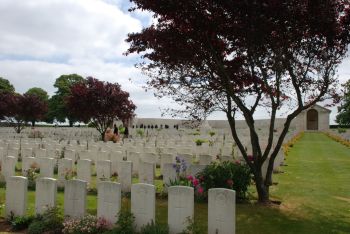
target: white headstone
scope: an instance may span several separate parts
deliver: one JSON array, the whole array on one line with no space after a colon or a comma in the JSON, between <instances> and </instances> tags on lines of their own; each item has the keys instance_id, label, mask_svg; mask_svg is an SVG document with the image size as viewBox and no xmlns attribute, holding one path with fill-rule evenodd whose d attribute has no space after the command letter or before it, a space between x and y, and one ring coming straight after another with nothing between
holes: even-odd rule
<instances>
[{"instance_id":1,"label":"white headstone","mask_svg":"<svg viewBox=\"0 0 350 234\"><path fill-rule=\"evenodd\" d=\"M140 184L133 184L131 188L131 211L134 216L135 216L135 220L136 230L139 231L141 227L147 224L153 222L151 221L155 222L155 199L156 189L154 185L146 184L138 183Z\"/></svg>"},{"instance_id":2,"label":"white headstone","mask_svg":"<svg viewBox=\"0 0 350 234\"><path fill-rule=\"evenodd\" d=\"M10 176L7 181L6 192L5 213L6 217L9 217L13 215L16 216L23 216L26 214L27 204L27 194L28 180L26 177L18 176Z\"/></svg>"},{"instance_id":3,"label":"white headstone","mask_svg":"<svg viewBox=\"0 0 350 234\"><path fill-rule=\"evenodd\" d=\"M141 160L140 159L139 166L139 183L152 184L154 184L155 169L155 165L154 163L144 162Z\"/></svg>"},{"instance_id":4,"label":"white headstone","mask_svg":"<svg viewBox=\"0 0 350 234\"><path fill-rule=\"evenodd\" d=\"M110 180L111 174L111 161L107 160L98 160L96 163L96 170L97 178L97 182L101 181Z\"/></svg>"},{"instance_id":5,"label":"white headstone","mask_svg":"<svg viewBox=\"0 0 350 234\"><path fill-rule=\"evenodd\" d=\"M172 154L171 154L164 153L160 154L160 162L161 172L163 175L164 164L167 163L174 163L174 155Z\"/></svg>"},{"instance_id":6,"label":"white headstone","mask_svg":"<svg viewBox=\"0 0 350 234\"><path fill-rule=\"evenodd\" d=\"M167 185L169 185L171 181L175 181L173 180L177 179L176 169L174 168L174 164L165 163L163 166L163 177L164 189L166 190Z\"/></svg>"},{"instance_id":7,"label":"white headstone","mask_svg":"<svg viewBox=\"0 0 350 234\"><path fill-rule=\"evenodd\" d=\"M133 174L137 174L138 172L138 168L140 157L140 153L136 152L129 152L127 158L127 160L132 162L133 165L132 170L133 170L132 172Z\"/></svg>"},{"instance_id":8,"label":"white headstone","mask_svg":"<svg viewBox=\"0 0 350 234\"><path fill-rule=\"evenodd\" d=\"M82 217L85 215L86 211L86 205L87 183L86 181L78 180L68 180L65 182L64 201L64 215L65 215L76 218L77 217Z\"/></svg>"},{"instance_id":9,"label":"white headstone","mask_svg":"<svg viewBox=\"0 0 350 234\"><path fill-rule=\"evenodd\" d=\"M77 165L77 178L80 180L86 181L89 184L91 181L91 160L78 160Z\"/></svg>"},{"instance_id":10,"label":"white headstone","mask_svg":"<svg viewBox=\"0 0 350 234\"><path fill-rule=\"evenodd\" d=\"M55 164L56 162L56 160L52 158L39 158L40 172L40 177L46 177L53 178Z\"/></svg>"},{"instance_id":11,"label":"white headstone","mask_svg":"<svg viewBox=\"0 0 350 234\"><path fill-rule=\"evenodd\" d=\"M207 165L201 165L197 164L195 165L191 165L189 169L189 174L193 176L195 176L200 172L204 170Z\"/></svg>"},{"instance_id":12,"label":"white headstone","mask_svg":"<svg viewBox=\"0 0 350 234\"><path fill-rule=\"evenodd\" d=\"M132 175L132 169L133 165L132 162L127 161L123 161L119 163L118 173L119 171L118 178L118 182L121 183L122 188L122 192L129 192L131 191Z\"/></svg>"},{"instance_id":13,"label":"white headstone","mask_svg":"<svg viewBox=\"0 0 350 234\"><path fill-rule=\"evenodd\" d=\"M41 214L45 212L48 208L55 207L56 205L57 184L57 183L56 179L44 177L45 178L40 178L36 180L36 189L35 202L35 206L36 214Z\"/></svg>"},{"instance_id":14,"label":"white headstone","mask_svg":"<svg viewBox=\"0 0 350 234\"><path fill-rule=\"evenodd\" d=\"M210 164L212 160L212 156L210 155L205 155L201 154L200 156L199 154L199 164L204 165L208 165Z\"/></svg>"},{"instance_id":15,"label":"white headstone","mask_svg":"<svg viewBox=\"0 0 350 234\"><path fill-rule=\"evenodd\" d=\"M227 189L219 188L215 188L213 189L209 189L208 194L208 234L218 234L216 233L234 234L235 232L235 191Z\"/></svg>"},{"instance_id":16,"label":"white headstone","mask_svg":"<svg viewBox=\"0 0 350 234\"><path fill-rule=\"evenodd\" d=\"M26 157L33 157L33 152L32 148L22 148L21 151L21 155L22 159Z\"/></svg>"},{"instance_id":17,"label":"white headstone","mask_svg":"<svg viewBox=\"0 0 350 234\"><path fill-rule=\"evenodd\" d=\"M188 225L188 219L193 219L194 209L194 190L192 187L182 186L172 186L168 188L168 216L169 234L173 234L182 232Z\"/></svg>"},{"instance_id":18,"label":"white headstone","mask_svg":"<svg viewBox=\"0 0 350 234\"><path fill-rule=\"evenodd\" d=\"M73 160L64 158L63 158L58 161L58 186L63 187L66 175L72 175L73 171Z\"/></svg>"},{"instance_id":19,"label":"white headstone","mask_svg":"<svg viewBox=\"0 0 350 234\"><path fill-rule=\"evenodd\" d=\"M22 174L23 176L27 176L27 173L30 168L36 164L36 158L32 157L26 157L22 158Z\"/></svg>"},{"instance_id":20,"label":"white headstone","mask_svg":"<svg viewBox=\"0 0 350 234\"><path fill-rule=\"evenodd\" d=\"M110 182L105 181L103 182L98 183L98 198L97 217L100 218L104 218L108 221L114 224L118 219L118 212L120 211L121 205L121 185L120 183Z\"/></svg>"},{"instance_id":21,"label":"white headstone","mask_svg":"<svg viewBox=\"0 0 350 234\"><path fill-rule=\"evenodd\" d=\"M77 161L76 154L75 150L67 149L64 151L64 158L72 159L75 163L76 159Z\"/></svg>"},{"instance_id":22,"label":"white headstone","mask_svg":"<svg viewBox=\"0 0 350 234\"><path fill-rule=\"evenodd\" d=\"M7 181L9 177L14 176L15 174L15 168L17 161L15 157L13 156L6 156L8 157L4 157L2 165L2 171L1 171L3 176L5 177L5 181Z\"/></svg>"},{"instance_id":23,"label":"white headstone","mask_svg":"<svg viewBox=\"0 0 350 234\"><path fill-rule=\"evenodd\" d=\"M45 149L36 149L35 153L35 157L38 158L43 158L47 157L47 150Z\"/></svg>"}]
</instances>

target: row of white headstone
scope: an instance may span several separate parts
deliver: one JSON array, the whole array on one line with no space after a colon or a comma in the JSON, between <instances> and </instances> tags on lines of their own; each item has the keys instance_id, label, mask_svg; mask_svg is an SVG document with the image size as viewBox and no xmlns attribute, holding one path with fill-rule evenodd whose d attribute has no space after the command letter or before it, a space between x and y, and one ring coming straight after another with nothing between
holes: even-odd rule
<instances>
[{"instance_id":1,"label":"row of white headstone","mask_svg":"<svg viewBox=\"0 0 350 234\"><path fill-rule=\"evenodd\" d=\"M226 234L235 233L235 191L221 188L217 188L208 190L208 234ZM177 233L181 232L187 227L189 219L193 219L194 211L194 188L185 186L173 186L168 188L168 223L170 233ZM155 222L156 193L156 189L154 185L139 183L131 186L131 211L135 218L135 225L138 230L148 223ZM117 221L119 212L121 208L121 184L113 182L100 182L98 185L97 208L97 216L105 218L109 222L114 223ZM65 182L64 203L64 215L75 218L82 217L86 214L87 196L87 182L80 180L69 180ZM26 214L27 206L27 188L28 182L27 178L19 176L11 176L8 181L6 191L6 203L5 210L6 216L22 216ZM42 214L47 208L56 206L57 187L57 183L56 179L46 177L37 180L35 206L35 213Z\"/></svg>"}]
</instances>

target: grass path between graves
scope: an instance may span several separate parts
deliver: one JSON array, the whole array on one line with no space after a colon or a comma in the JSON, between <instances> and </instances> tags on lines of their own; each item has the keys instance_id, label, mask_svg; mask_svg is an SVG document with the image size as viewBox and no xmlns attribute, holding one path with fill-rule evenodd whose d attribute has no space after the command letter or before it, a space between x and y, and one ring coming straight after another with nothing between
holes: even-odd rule
<instances>
[{"instance_id":1,"label":"grass path between graves","mask_svg":"<svg viewBox=\"0 0 350 234\"><path fill-rule=\"evenodd\" d=\"M273 175L274 181L279 184L271 187L271 198L282 202L279 207L269 207L253 204L238 204L236 211L236 233L272 234L287 233L303 233L307 234L318 233L350 233L350 149L332 140L321 133L305 133L304 137L292 148L284 163L288 165L281 168L285 173ZM195 203L195 223L202 229L201 233L207 233L207 205L202 203ZM167 223L167 199L157 199L156 220L161 223ZM88 195L88 212L96 215L96 196ZM28 192L28 213L34 213L35 192ZM130 209L130 201L127 197L122 199L122 208ZM58 206L63 207L63 193L58 192ZM5 190L0 188L0 204L4 204ZM0 214L4 214L2 209ZM252 186L251 191L255 190Z\"/></svg>"}]
</instances>

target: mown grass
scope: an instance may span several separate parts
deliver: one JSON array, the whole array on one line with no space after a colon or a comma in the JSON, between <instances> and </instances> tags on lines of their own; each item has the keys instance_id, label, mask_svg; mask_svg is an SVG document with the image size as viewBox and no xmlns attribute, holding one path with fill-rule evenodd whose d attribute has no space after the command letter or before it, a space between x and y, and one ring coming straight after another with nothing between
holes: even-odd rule
<instances>
[{"instance_id":1,"label":"mown grass","mask_svg":"<svg viewBox=\"0 0 350 234\"><path fill-rule=\"evenodd\" d=\"M236 211L236 233L257 233L261 234L280 233L350 233L350 149L334 141L320 133L306 133L298 143L294 145L286 159L287 166L282 167L284 173L274 175L274 181L278 184L271 187L271 198L282 202L280 206L267 206L257 205L254 201L244 204L237 204ZM195 203L195 223L199 225L203 233L207 233L207 203ZM156 218L159 223L167 223L167 199L158 198L156 205ZM89 194L87 208L89 213L96 214L96 196ZM28 213L33 213L35 200L34 192L30 191L28 195ZM125 197L122 200L122 209L130 209L130 199ZM58 205L63 208L63 193L59 192L57 198ZM0 188L0 203L4 205L5 190ZM252 186L252 196L256 196ZM133 179L133 183L137 183L137 179ZM157 181L158 188L161 182Z\"/></svg>"}]
</instances>

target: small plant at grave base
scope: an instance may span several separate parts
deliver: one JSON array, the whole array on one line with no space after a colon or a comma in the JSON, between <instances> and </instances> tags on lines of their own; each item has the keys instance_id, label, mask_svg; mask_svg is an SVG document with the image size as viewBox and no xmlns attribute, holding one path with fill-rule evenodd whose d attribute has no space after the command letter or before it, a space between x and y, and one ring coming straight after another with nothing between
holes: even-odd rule
<instances>
[{"instance_id":1,"label":"small plant at grave base","mask_svg":"<svg viewBox=\"0 0 350 234\"><path fill-rule=\"evenodd\" d=\"M28 180L28 189L34 191L36 187L36 179L38 178L39 174L40 171L37 163L33 163L28 170L25 171L26 176Z\"/></svg>"},{"instance_id":2,"label":"small plant at grave base","mask_svg":"<svg viewBox=\"0 0 350 234\"><path fill-rule=\"evenodd\" d=\"M65 169L64 174L65 181L66 180L71 180L76 178L77 174L77 172L75 170L71 169Z\"/></svg>"},{"instance_id":3,"label":"small plant at grave base","mask_svg":"<svg viewBox=\"0 0 350 234\"><path fill-rule=\"evenodd\" d=\"M96 216L90 215L85 215L84 217L80 218L70 218L66 219L63 223L63 227L62 232L64 234L96 234L105 232L111 229L112 229L112 224L110 223L106 220L102 218L97 218Z\"/></svg>"},{"instance_id":4,"label":"small plant at grave base","mask_svg":"<svg viewBox=\"0 0 350 234\"><path fill-rule=\"evenodd\" d=\"M104 234L131 234L136 233L134 228L134 224L135 218L133 214L130 211L122 210L118 213L118 220L115 225L115 227L110 230L103 233Z\"/></svg>"},{"instance_id":5,"label":"small plant at grave base","mask_svg":"<svg viewBox=\"0 0 350 234\"><path fill-rule=\"evenodd\" d=\"M213 137L216 133L213 131L209 131L208 134L211 136L209 137Z\"/></svg>"},{"instance_id":6,"label":"small plant at grave base","mask_svg":"<svg viewBox=\"0 0 350 234\"><path fill-rule=\"evenodd\" d=\"M168 225L162 224L157 223L159 222L154 223L152 219L152 222L142 227L140 233L143 234L167 234L169 233L169 229Z\"/></svg>"},{"instance_id":7,"label":"small plant at grave base","mask_svg":"<svg viewBox=\"0 0 350 234\"><path fill-rule=\"evenodd\" d=\"M37 215L33 222L29 225L28 230L28 234L39 234L47 232L52 233L61 233L62 228L63 230L63 225L64 217L59 208L57 207L51 207L46 210L42 215Z\"/></svg>"},{"instance_id":8,"label":"small plant at grave base","mask_svg":"<svg viewBox=\"0 0 350 234\"><path fill-rule=\"evenodd\" d=\"M115 172L111 175L110 180L112 182L117 182L118 175L117 172Z\"/></svg>"},{"instance_id":9,"label":"small plant at grave base","mask_svg":"<svg viewBox=\"0 0 350 234\"><path fill-rule=\"evenodd\" d=\"M175 161L175 162L172 166L176 173L176 179L174 180L170 180L168 184L165 186L174 186L179 185L186 186L190 186L190 184L186 177L186 173L187 167L185 160L178 156L176 156Z\"/></svg>"},{"instance_id":10,"label":"small plant at grave base","mask_svg":"<svg viewBox=\"0 0 350 234\"><path fill-rule=\"evenodd\" d=\"M137 129L136 132L136 136L140 136L142 138L144 135L144 130L142 129Z\"/></svg>"},{"instance_id":11,"label":"small plant at grave base","mask_svg":"<svg viewBox=\"0 0 350 234\"><path fill-rule=\"evenodd\" d=\"M195 136L200 135L200 131L196 131L192 133L190 133L190 135L194 135Z\"/></svg>"},{"instance_id":12,"label":"small plant at grave base","mask_svg":"<svg viewBox=\"0 0 350 234\"><path fill-rule=\"evenodd\" d=\"M200 228L191 217L187 217L186 219L186 223L188 224L185 230L182 231L181 234L199 234L203 233L203 229L202 231Z\"/></svg>"},{"instance_id":13,"label":"small plant at grave base","mask_svg":"<svg viewBox=\"0 0 350 234\"><path fill-rule=\"evenodd\" d=\"M248 188L251 183L252 175L250 170L247 165L242 165L239 161L233 162L224 161L220 163L214 162L209 165L205 167L206 168L195 176L199 179L199 186L203 189L202 194L202 198L207 198L208 194L208 190L212 188L223 188L232 189L236 191L236 195L238 200L243 200L247 198L247 194Z\"/></svg>"},{"instance_id":14,"label":"small plant at grave base","mask_svg":"<svg viewBox=\"0 0 350 234\"><path fill-rule=\"evenodd\" d=\"M195 142L197 146L201 146L202 144L207 142L207 140L203 139L196 139Z\"/></svg>"},{"instance_id":15,"label":"small plant at grave base","mask_svg":"<svg viewBox=\"0 0 350 234\"><path fill-rule=\"evenodd\" d=\"M19 231L27 228L32 221L34 220L34 216L21 216L13 217L13 215L12 214L10 220L11 226L13 231Z\"/></svg>"},{"instance_id":16,"label":"small plant at grave base","mask_svg":"<svg viewBox=\"0 0 350 234\"><path fill-rule=\"evenodd\" d=\"M330 133L326 133L326 131L324 134L335 141L341 143L339 144L343 144L345 146L350 147L350 141L341 137L334 135Z\"/></svg>"}]
</instances>

